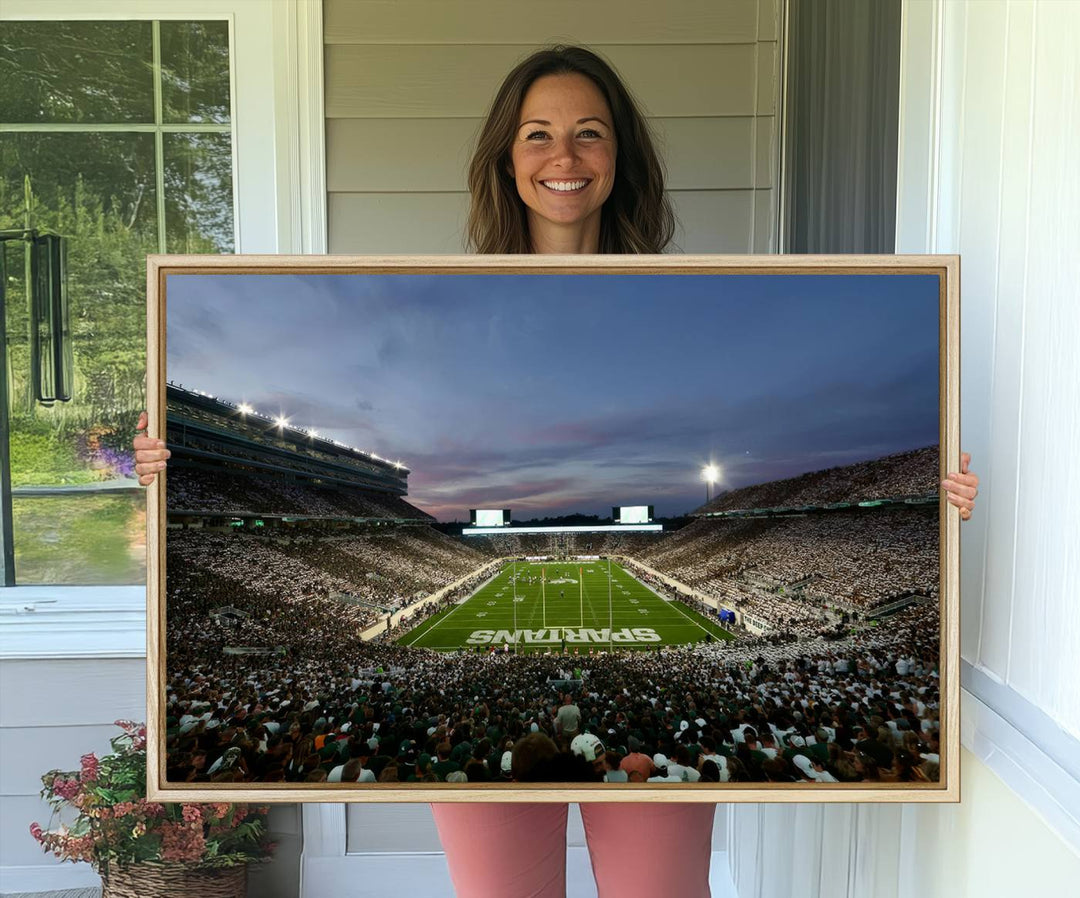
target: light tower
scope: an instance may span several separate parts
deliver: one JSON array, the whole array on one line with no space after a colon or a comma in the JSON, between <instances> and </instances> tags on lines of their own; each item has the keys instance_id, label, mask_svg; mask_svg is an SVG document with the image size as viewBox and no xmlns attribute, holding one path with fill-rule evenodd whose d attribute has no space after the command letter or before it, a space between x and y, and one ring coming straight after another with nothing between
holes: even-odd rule
<instances>
[{"instance_id":1,"label":"light tower","mask_svg":"<svg viewBox=\"0 0 1080 898\"><path fill-rule=\"evenodd\" d=\"M712 486L720 477L720 470L717 465L710 463L702 469L702 477L706 484L706 503L712 500Z\"/></svg>"}]
</instances>

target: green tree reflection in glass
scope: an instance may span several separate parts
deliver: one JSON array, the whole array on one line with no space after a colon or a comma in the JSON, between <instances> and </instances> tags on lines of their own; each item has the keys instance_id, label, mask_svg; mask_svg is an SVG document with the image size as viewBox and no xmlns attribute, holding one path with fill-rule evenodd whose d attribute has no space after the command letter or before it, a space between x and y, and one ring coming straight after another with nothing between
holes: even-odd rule
<instances>
[{"instance_id":1,"label":"green tree reflection in glass","mask_svg":"<svg viewBox=\"0 0 1080 898\"><path fill-rule=\"evenodd\" d=\"M167 123L227 123L231 120L230 109L229 52L228 23L224 21L200 22L162 22L160 26L163 121Z\"/></svg>"},{"instance_id":2,"label":"green tree reflection in glass","mask_svg":"<svg viewBox=\"0 0 1080 898\"><path fill-rule=\"evenodd\" d=\"M6 330L9 351L11 440L17 574L19 583L139 583L145 579L143 492L134 487L130 442L137 413L145 404L145 255L165 247L172 252L230 252L234 249L233 189L228 25L222 22L107 22L5 22L0 34L0 84L0 229L34 227L66 235L75 365L74 400L47 408L30 401L27 324L21 244L8 243ZM154 34L159 34L161 119L155 119ZM157 170L158 142L164 166Z\"/></svg>"},{"instance_id":3,"label":"green tree reflection in glass","mask_svg":"<svg viewBox=\"0 0 1080 898\"><path fill-rule=\"evenodd\" d=\"M0 121L7 123L154 123L154 109L151 22L39 21L22 22L4 21L0 34Z\"/></svg>"}]
</instances>

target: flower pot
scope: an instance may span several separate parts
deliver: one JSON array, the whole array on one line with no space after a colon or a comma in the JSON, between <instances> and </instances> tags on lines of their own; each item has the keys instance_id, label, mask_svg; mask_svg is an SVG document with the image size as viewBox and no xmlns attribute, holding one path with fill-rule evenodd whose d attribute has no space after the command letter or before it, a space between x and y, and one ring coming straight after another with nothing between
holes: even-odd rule
<instances>
[{"instance_id":1,"label":"flower pot","mask_svg":"<svg viewBox=\"0 0 1080 898\"><path fill-rule=\"evenodd\" d=\"M214 869L205 869L177 863L140 863L124 868L114 867L102 875L102 898L193 898L246 898L247 866L243 865Z\"/></svg>"}]
</instances>

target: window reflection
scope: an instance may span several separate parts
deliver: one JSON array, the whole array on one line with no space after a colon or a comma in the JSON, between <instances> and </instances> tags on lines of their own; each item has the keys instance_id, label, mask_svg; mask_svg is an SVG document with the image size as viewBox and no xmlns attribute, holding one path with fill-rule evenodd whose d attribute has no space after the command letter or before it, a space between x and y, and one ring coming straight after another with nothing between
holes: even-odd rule
<instances>
[{"instance_id":1,"label":"window reflection","mask_svg":"<svg viewBox=\"0 0 1080 898\"><path fill-rule=\"evenodd\" d=\"M227 22L5 22L0 39L0 118L7 127L0 135L0 230L32 228L66 237L74 374L73 400L48 407L34 401L29 380L29 325L22 241L5 243L6 275L3 323L6 333L16 577L18 583L127 584L145 580L144 495L134 476L130 445L137 414L145 405L145 255L154 252L231 252L234 247L233 187L228 30ZM155 102L155 78L159 78L160 104Z\"/></svg>"}]
</instances>

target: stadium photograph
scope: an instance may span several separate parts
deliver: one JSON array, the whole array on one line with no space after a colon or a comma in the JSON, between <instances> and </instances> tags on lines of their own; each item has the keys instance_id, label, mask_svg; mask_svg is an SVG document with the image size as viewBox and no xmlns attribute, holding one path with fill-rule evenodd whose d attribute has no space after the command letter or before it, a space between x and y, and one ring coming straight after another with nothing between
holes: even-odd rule
<instances>
[{"instance_id":1,"label":"stadium photograph","mask_svg":"<svg viewBox=\"0 0 1080 898\"><path fill-rule=\"evenodd\" d=\"M941 282L930 273L593 274L525 273L200 273L167 278L165 529L160 724L163 788L309 788L315 800L351 799L364 790L461 789L569 784L619 792L644 783L805 789L809 796L845 786L932 789L943 780L939 346Z\"/></svg>"}]
</instances>

